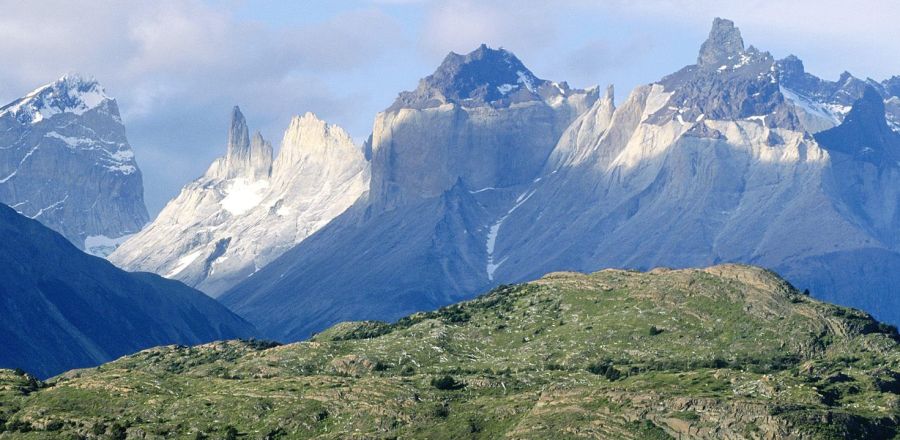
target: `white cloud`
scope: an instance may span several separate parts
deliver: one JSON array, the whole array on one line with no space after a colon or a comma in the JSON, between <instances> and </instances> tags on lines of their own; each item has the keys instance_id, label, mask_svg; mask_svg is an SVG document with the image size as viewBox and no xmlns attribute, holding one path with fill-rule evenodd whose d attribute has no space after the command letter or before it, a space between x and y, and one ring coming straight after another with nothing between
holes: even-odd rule
<instances>
[{"instance_id":1,"label":"white cloud","mask_svg":"<svg viewBox=\"0 0 900 440\"><path fill-rule=\"evenodd\" d=\"M535 3L536 7L532 7L526 2L503 0L487 2L472 0L448 0L429 3L423 30L422 48L433 54L445 54L450 51L466 53L482 43L489 43L494 46L509 46L526 47L532 50L544 48L551 45L555 42L557 24L555 20L559 10L545 5L552 3Z\"/></svg>"},{"instance_id":2,"label":"white cloud","mask_svg":"<svg viewBox=\"0 0 900 440\"><path fill-rule=\"evenodd\" d=\"M781 56L794 53L806 62L808 69L823 76L834 77L842 70L849 69L857 75L881 78L900 72L900 57L884 57L884 53L900 53L900 39L897 39L897 25L900 21L900 3L894 0L798 0L784 1L762 0L606 0L600 1L572 0L564 3L600 17L607 16L622 20L629 20L643 26L654 27L660 40L665 41L668 33L690 30L705 33L713 17L731 18L742 31L746 43Z\"/></svg>"},{"instance_id":3,"label":"white cloud","mask_svg":"<svg viewBox=\"0 0 900 440\"><path fill-rule=\"evenodd\" d=\"M314 111L330 121L348 125L355 137L366 137L375 112L387 107L398 91L414 88L419 77L429 74L448 51L468 52L482 43L510 48L540 77L569 81L575 86L616 83L622 97L637 83L651 81L692 62L714 15L733 19L742 30L747 43L781 56L796 52L811 72L833 79L844 68L858 75L879 78L900 73L900 58L885 55L900 53L895 24L900 22L900 5L893 0L798 0L787 2L748 0L559 0L363 0L309 4L287 2L270 8L241 0L159 0L151 2L107 0L43 0L39 2L0 0L0 58L6 62L0 72L0 101L13 99L66 72L77 71L98 78L118 100L141 167L145 170L147 193L153 210L204 169L222 147L229 108L240 103L252 125L277 142L291 114ZM310 13L310 17L281 17L267 9L295 14ZM190 162L172 167L173 161Z\"/></svg>"},{"instance_id":4,"label":"white cloud","mask_svg":"<svg viewBox=\"0 0 900 440\"><path fill-rule=\"evenodd\" d=\"M291 114L312 111L328 116L344 116L355 108L348 100L361 98L359 88L340 89L330 79L358 72L380 59L403 38L398 21L371 6L345 8L342 12L293 26L278 26L237 16L238 3L208 3L198 0L159 0L151 2L50 0L38 2L0 1L0 57L6 61L0 73L0 100L9 101L70 71L96 77L118 101L139 161L146 175L165 180L147 180L146 193L154 210L182 185L202 172L221 147L219 140L226 127L228 110L236 103L245 108L248 117L277 142ZM172 167L172 163L179 161L188 165Z\"/></svg>"}]
</instances>

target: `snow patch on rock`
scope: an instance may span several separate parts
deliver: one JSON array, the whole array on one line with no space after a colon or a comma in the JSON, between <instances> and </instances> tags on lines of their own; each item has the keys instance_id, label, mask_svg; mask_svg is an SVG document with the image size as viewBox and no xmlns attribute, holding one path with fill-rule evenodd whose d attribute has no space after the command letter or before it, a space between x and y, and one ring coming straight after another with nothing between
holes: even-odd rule
<instances>
[{"instance_id":1,"label":"snow patch on rock","mask_svg":"<svg viewBox=\"0 0 900 440\"><path fill-rule=\"evenodd\" d=\"M220 203L222 207L233 215L241 215L255 207L264 199L265 191L269 186L269 181L263 180L249 182L244 178L236 178L225 188L226 196Z\"/></svg>"},{"instance_id":2,"label":"snow patch on rock","mask_svg":"<svg viewBox=\"0 0 900 440\"><path fill-rule=\"evenodd\" d=\"M200 256L203 250L197 250L180 258L173 269L165 275L167 278L171 278L182 272Z\"/></svg>"},{"instance_id":3,"label":"snow patch on rock","mask_svg":"<svg viewBox=\"0 0 900 440\"><path fill-rule=\"evenodd\" d=\"M534 195L535 190L520 194L512 208L494 223L490 226L486 241L486 247L487 257L486 272L489 280L493 281L496 270L502 265L506 258L495 263L495 247L500 228L505 220Z\"/></svg>"},{"instance_id":4,"label":"snow patch on rock","mask_svg":"<svg viewBox=\"0 0 900 440\"><path fill-rule=\"evenodd\" d=\"M108 237L104 235L92 235L85 238L84 245L84 251L92 255L105 258L115 250L120 245L135 234L127 234L119 237Z\"/></svg>"}]
</instances>

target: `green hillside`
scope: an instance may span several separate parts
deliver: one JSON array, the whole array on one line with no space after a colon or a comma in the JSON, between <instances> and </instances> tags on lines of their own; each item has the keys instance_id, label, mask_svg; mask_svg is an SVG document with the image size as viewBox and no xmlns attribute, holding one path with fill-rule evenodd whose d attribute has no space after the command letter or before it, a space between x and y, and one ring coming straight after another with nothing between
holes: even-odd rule
<instances>
[{"instance_id":1,"label":"green hillside","mask_svg":"<svg viewBox=\"0 0 900 440\"><path fill-rule=\"evenodd\" d=\"M699 270L637 272L608 270L593 274L555 273L528 284L501 287L475 300L436 311L416 314L394 323L342 323L305 342L279 346L251 341L230 341L189 348L171 346L147 350L93 369L70 372L44 383L11 371L0 372L0 438L534 438L604 438L627 439L704 438L894 438L900 418L900 357L897 331L858 311L822 303L800 293L772 273L756 268L728 265Z\"/></svg>"}]
</instances>

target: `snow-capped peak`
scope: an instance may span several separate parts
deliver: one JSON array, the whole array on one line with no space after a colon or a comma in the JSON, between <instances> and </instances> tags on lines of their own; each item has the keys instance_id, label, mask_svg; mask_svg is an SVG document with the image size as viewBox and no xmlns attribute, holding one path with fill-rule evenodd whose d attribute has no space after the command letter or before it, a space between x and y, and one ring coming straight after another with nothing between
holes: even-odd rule
<instances>
[{"instance_id":1,"label":"snow-capped peak","mask_svg":"<svg viewBox=\"0 0 900 440\"><path fill-rule=\"evenodd\" d=\"M103 87L94 78L86 78L76 73L70 73L49 84L39 87L21 98L5 106L0 109L0 117L10 115L22 123L35 124L60 113L71 113L80 115L100 106L105 102L113 99L108 95ZM117 120L119 115L114 115Z\"/></svg>"}]
</instances>

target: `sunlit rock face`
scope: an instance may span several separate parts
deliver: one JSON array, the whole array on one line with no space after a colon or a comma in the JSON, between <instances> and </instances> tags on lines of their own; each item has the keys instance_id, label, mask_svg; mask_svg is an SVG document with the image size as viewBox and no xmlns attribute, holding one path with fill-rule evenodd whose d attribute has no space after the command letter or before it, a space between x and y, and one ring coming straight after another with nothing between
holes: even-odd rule
<instances>
[{"instance_id":1,"label":"sunlit rock face","mask_svg":"<svg viewBox=\"0 0 900 440\"><path fill-rule=\"evenodd\" d=\"M563 130L598 99L598 89L582 90L572 89L566 84L539 79L509 51L482 46L467 55L449 54L433 74L421 80L416 90L401 93L393 105L376 117L370 146L372 157L372 202L386 209L441 195L461 180L470 188L508 187L527 182L537 177Z\"/></svg>"},{"instance_id":2,"label":"sunlit rock face","mask_svg":"<svg viewBox=\"0 0 900 440\"><path fill-rule=\"evenodd\" d=\"M372 161L371 189L358 203L308 239L310 244L298 246L231 291L223 301L248 316L267 320L272 337L291 340L353 316L393 317L447 303L469 295L494 282L485 268L500 264L500 257L492 264L489 234L499 218L525 199L517 192L541 178L546 162L565 129L600 98L600 89L576 90L563 83L540 79L509 51L482 46L467 55L449 54L433 74L421 80L415 91L403 92L389 108L376 116L372 135L363 148Z\"/></svg>"},{"instance_id":3,"label":"sunlit rock face","mask_svg":"<svg viewBox=\"0 0 900 440\"><path fill-rule=\"evenodd\" d=\"M274 158L272 146L258 133L251 137L244 115L234 107L227 139L226 155L214 161L205 175L184 187L179 195L168 203L156 219L142 231L122 245L110 258L114 263L130 270L148 271L179 280L214 296L247 277L323 226L350 206L367 188L370 170L362 151L342 128L325 123L310 113L294 117L284 135L278 155Z\"/></svg>"},{"instance_id":4,"label":"sunlit rock face","mask_svg":"<svg viewBox=\"0 0 900 440\"><path fill-rule=\"evenodd\" d=\"M499 284L528 280L556 270L592 271L606 267L636 268L701 266L723 262L745 262L773 268L818 297L868 310L883 319L900 321L900 300L892 293L900 272L900 245L895 231L900 230L900 167L896 165L892 109L897 109L896 79L878 83L844 75L837 83L808 75L797 57L779 60L753 46L745 47L738 28L728 20L717 19L695 63L633 91L617 106L610 88L602 98L597 90L579 91L538 79L508 52L482 47L467 55L450 54L439 69L378 116L366 152L372 156L372 184L370 194L314 235L221 297L225 303L255 323L269 338L297 340L340 320L395 319L409 312L435 308ZM847 143L848 137L866 142Z\"/></svg>"}]
</instances>

